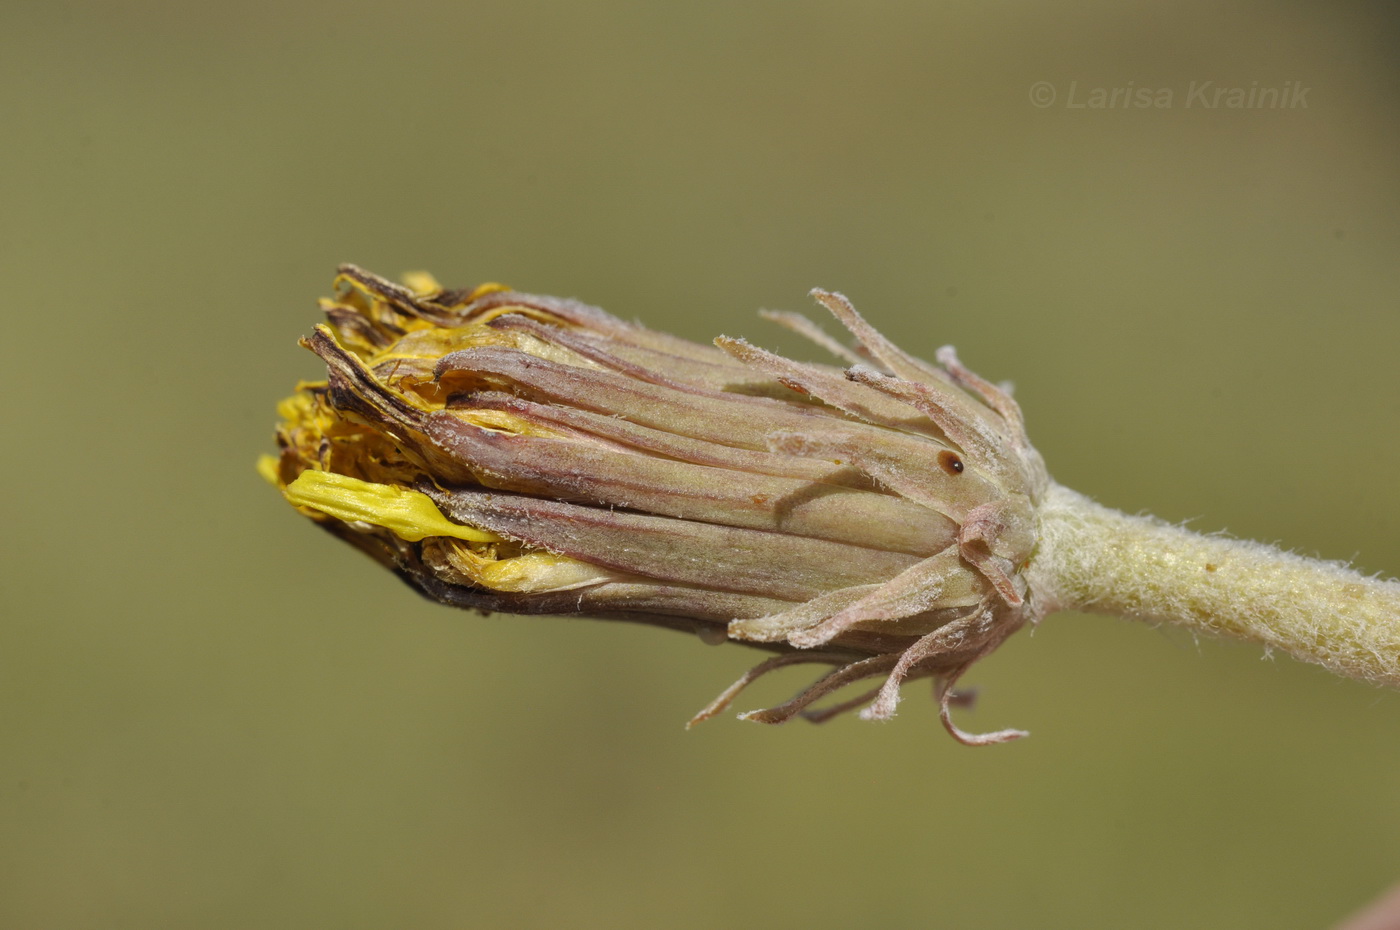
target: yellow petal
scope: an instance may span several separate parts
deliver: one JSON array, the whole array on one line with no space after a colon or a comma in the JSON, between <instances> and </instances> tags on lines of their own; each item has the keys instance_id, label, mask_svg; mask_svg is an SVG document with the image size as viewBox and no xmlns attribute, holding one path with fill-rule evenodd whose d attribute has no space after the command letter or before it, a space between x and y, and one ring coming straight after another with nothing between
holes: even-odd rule
<instances>
[{"instance_id":1,"label":"yellow petal","mask_svg":"<svg viewBox=\"0 0 1400 930\"><path fill-rule=\"evenodd\" d=\"M498 591L528 593L568 590L612 580L615 576L605 570L574 559L545 552L531 552L517 556L480 564L476 579L480 584Z\"/></svg>"},{"instance_id":2,"label":"yellow petal","mask_svg":"<svg viewBox=\"0 0 1400 930\"><path fill-rule=\"evenodd\" d=\"M260 456L256 464L256 468L258 472L267 482L275 487L280 484L279 479L278 467L279 463L277 458L271 455L264 454Z\"/></svg>"},{"instance_id":3,"label":"yellow petal","mask_svg":"<svg viewBox=\"0 0 1400 930\"><path fill-rule=\"evenodd\" d=\"M418 296L425 296L438 293L443 290L442 286L432 274L424 270L405 272L402 276L403 283L408 287Z\"/></svg>"},{"instance_id":4,"label":"yellow petal","mask_svg":"<svg viewBox=\"0 0 1400 930\"><path fill-rule=\"evenodd\" d=\"M493 533L449 521L426 494L409 489L392 485L373 483L330 472L306 470L283 490L287 500L294 505L309 508L343 521L362 521L387 528L405 540L414 541L433 536L448 536L472 542L500 542L500 537Z\"/></svg>"}]
</instances>

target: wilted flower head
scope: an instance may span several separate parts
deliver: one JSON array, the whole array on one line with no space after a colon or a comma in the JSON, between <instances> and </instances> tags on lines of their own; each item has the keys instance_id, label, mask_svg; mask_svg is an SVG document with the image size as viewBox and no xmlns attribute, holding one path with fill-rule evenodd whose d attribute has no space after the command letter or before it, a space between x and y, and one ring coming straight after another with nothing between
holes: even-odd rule
<instances>
[{"instance_id":1,"label":"wilted flower head","mask_svg":"<svg viewBox=\"0 0 1400 930\"><path fill-rule=\"evenodd\" d=\"M329 322L303 342L328 364L326 383L305 385L281 406L280 458L264 461L264 471L304 513L380 560L432 600L490 611L629 619L699 632L707 641L737 640L777 651L696 717L713 715L759 673L798 662L831 665L833 669L789 703L746 716L774 723L800 713L817 720L868 703L865 717L890 717L904 680L933 676L945 723L961 740L1011 739L1018 730L971 738L946 717L954 681L1035 614L1021 572L1035 543L1035 504L1048 485L1043 465L1025 437L1018 408L1008 395L965 369L947 348L936 366L906 355L870 327L839 293L812 292L857 339L860 355L844 348L800 316L769 314L839 355L847 369L797 362L729 337L707 347L632 324L575 301L517 293L497 285L447 292L423 275L404 288L349 266L342 268L335 298L322 303ZM822 711L807 710L812 701L851 682L874 678L882 685Z\"/></svg>"}]
</instances>

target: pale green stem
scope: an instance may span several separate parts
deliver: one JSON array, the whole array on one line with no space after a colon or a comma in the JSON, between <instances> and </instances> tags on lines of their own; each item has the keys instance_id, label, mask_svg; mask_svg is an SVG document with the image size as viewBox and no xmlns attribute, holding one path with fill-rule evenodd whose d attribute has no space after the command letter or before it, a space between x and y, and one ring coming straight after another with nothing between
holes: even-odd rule
<instances>
[{"instance_id":1,"label":"pale green stem","mask_svg":"<svg viewBox=\"0 0 1400 930\"><path fill-rule=\"evenodd\" d=\"M1026 575L1040 615L1059 610L1079 610L1182 625L1197 632L1254 641L1351 677L1400 688L1400 582L1371 579L1337 563L1312 560L1258 543L1198 534L1150 518L1131 516L1106 508L1071 490L1052 485L1039 511L1040 540Z\"/></svg>"}]
</instances>

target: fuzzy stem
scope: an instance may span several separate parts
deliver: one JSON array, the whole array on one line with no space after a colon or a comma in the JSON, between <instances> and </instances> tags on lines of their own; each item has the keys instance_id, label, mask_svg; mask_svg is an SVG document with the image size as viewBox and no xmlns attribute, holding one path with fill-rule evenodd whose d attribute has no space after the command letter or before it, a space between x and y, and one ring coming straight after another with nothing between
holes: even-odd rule
<instances>
[{"instance_id":1,"label":"fuzzy stem","mask_svg":"<svg viewBox=\"0 0 1400 930\"><path fill-rule=\"evenodd\" d=\"M1400 582L1371 579L1340 564L1309 559L1258 543L1198 534L1151 518L1130 516L1102 506L1066 488L1053 484L1040 507L1040 542L1026 573L1040 615L1064 609L1121 615L1150 622L1171 622L1199 632L1253 641L1355 678L1400 688Z\"/></svg>"}]
</instances>

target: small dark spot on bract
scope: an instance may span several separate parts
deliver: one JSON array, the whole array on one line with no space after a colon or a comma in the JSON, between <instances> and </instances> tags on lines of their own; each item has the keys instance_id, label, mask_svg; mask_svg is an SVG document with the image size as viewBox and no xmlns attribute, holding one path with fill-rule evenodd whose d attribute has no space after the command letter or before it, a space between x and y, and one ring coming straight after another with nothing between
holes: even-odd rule
<instances>
[{"instance_id":1,"label":"small dark spot on bract","mask_svg":"<svg viewBox=\"0 0 1400 930\"><path fill-rule=\"evenodd\" d=\"M939 465L947 474L954 475L962 473L964 469L964 465L960 457L955 453L948 450L944 450L938 454L937 459Z\"/></svg>"},{"instance_id":2,"label":"small dark spot on bract","mask_svg":"<svg viewBox=\"0 0 1400 930\"><path fill-rule=\"evenodd\" d=\"M1208 572L1214 572L1217 570L1217 566L1212 563L1205 563L1205 570Z\"/></svg>"}]
</instances>

